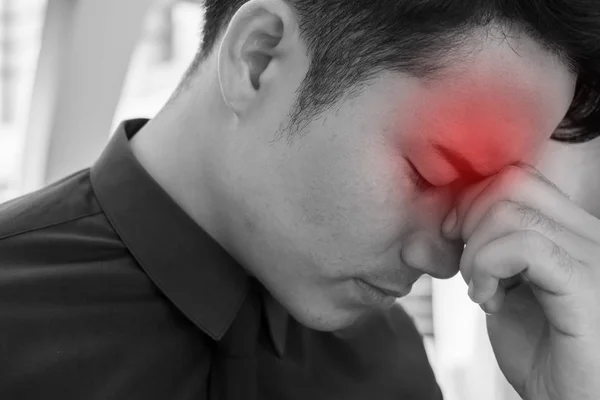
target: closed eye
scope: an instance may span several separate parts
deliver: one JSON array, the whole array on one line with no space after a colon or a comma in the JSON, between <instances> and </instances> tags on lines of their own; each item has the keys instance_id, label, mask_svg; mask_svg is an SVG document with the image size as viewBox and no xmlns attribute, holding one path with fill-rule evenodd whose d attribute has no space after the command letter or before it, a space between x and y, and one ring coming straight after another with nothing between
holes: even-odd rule
<instances>
[{"instance_id":1,"label":"closed eye","mask_svg":"<svg viewBox=\"0 0 600 400\"><path fill-rule=\"evenodd\" d=\"M411 171L410 172L411 179L417 190L421 192L433 187L433 185L422 176L411 162L407 160L407 162L409 166Z\"/></svg>"}]
</instances>

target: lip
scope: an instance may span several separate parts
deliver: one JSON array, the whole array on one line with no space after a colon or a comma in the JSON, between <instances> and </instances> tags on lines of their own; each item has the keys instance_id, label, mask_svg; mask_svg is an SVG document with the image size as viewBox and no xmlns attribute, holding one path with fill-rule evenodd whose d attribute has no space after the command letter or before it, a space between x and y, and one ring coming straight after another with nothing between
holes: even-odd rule
<instances>
[{"instance_id":1,"label":"lip","mask_svg":"<svg viewBox=\"0 0 600 400\"><path fill-rule=\"evenodd\" d=\"M361 279L354 278L354 282L359 290L359 295L360 303L369 307L380 307L386 309L392 306L396 302L397 298L395 294L391 295L383 291L379 288Z\"/></svg>"},{"instance_id":2,"label":"lip","mask_svg":"<svg viewBox=\"0 0 600 400\"><path fill-rule=\"evenodd\" d=\"M360 281L365 284L382 293L383 295L391 297L398 298L405 296L407 294L406 291L384 288L382 287L369 282L362 279L357 279Z\"/></svg>"}]
</instances>

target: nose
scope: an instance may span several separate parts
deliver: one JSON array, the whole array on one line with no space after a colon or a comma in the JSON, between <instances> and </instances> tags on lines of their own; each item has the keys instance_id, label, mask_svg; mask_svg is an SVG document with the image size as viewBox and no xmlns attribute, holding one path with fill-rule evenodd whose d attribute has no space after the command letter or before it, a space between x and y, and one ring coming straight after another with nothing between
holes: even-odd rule
<instances>
[{"instance_id":1,"label":"nose","mask_svg":"<svg viewBox=\"0 0 600 400\"><path fill-rule=\"evenodd\" d=\"M442 236L442 225L454 205L456 196L456 188L451 185L431 189L415 202L415 209L411 210L413 215L414 225L410 233L403 241L400 254L403 262L407 266L440 279L452 278L458 271L460 259L465 244L459 240L451 240Z\"/></svg>"},{"instance_id":2,"label":"nose","mask_svg":"<svg viewBox=\"0 0 600 400\"><path fill-rule=\"evenodd\" d=\"M410 235L404 242L401 251L401 256L403 263L411 268L415 269L439 279L447 279L452 277L458 272L460 259L464 245L459 241L450 241L441 237L441 235L425 230L419 230Z\"/></svg>"}]
</instances>

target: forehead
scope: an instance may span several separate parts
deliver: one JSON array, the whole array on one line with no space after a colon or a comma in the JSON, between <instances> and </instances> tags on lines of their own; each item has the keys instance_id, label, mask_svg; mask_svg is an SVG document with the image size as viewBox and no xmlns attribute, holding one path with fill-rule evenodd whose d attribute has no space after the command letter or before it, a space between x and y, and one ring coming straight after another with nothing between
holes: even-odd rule
<instances>
[{"instance_id":1,"label":"forehead","mask_svg":"<svg viewBox=\"0 0 600 400\"><path fill-rule=\"evenodd\" d=\"M476 164L479 158L483 173L490 173L498 167L493 161L498 160L496 164L526 159L538 148L540 143L547 140L566 113L572 100L575 86L575 78L567 67L529 38L501 42L489 41L482 43L463 60L449 67L447 73L439 80L416 84L412 90L404 93L405 100L411 111L402 117L402 124L409 134L404 136L409 140L443 145L461 153Z\"/></svg>"}]
</instances>

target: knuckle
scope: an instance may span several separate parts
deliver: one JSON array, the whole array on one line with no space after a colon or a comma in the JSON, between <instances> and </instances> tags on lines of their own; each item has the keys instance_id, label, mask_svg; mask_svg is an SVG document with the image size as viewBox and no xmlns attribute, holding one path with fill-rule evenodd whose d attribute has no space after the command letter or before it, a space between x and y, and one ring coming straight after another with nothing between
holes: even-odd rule
<instances>
[{"instance_id":1,"label":"knuckle","mask_svg":"<svg viewBox=\"0 0 600 400\"><path fill-rule=\"evenodd\" d=\"M571 258L566 251L559 246L555 245L552 250L552 256L555 261L554 268L554 274L558 277L559 281L562 281L561 285L564 289L571 287L573 283L574 273L574 266Z\"/></svg>"},{"instance_id":2,"label":"knuckle","mask_svg":"<svg viewBox=\"0 0 600 400\"><path fill-rule=\"evenodd\" d=\"M547 238L541 234L533 230L523 231L520 240L522 244L522 248L533 258L538 262L549 263L550 269L550 273L561 281L561 287L566 288L571 284L573 276L574 270L573 260L567 251L553 241Z\"/></svg>"},{"instance_id":3,"label":"knuckle","mask_svg":"<svg viewBox=\"0 0 600 400\"><path fill-rule=\"evenodd\" d=\"M545 176L540 172L540 170L533 165L524 163L519 163L519 166L539 180L541 182L547 186L562 193L560 189L555 183L551 181Z\"/></svg>"},{"instance_id":4,"label":"knuckle","mask_svg":"<svg viewBox=\"0 0 600 400\"><path fill-rule=\"evenodd\" d=\"M499 225L512 225L516 222L517 208L516 204L509 201L501 201L496 203L492 206L489 211L488 217L491 223Z\"/></svg>"},{"instance_id":5,"label":"knuckle","mask_svg":"<svg viewBox=\"0 0 600 400\"><path fill-rule=\"evenodd\" d=\"M552 242L550 246L551 247L550 251L550 255L552 259L556 261L556 266L562 270L565 270L569 272L569 281L572 274L573 265L571 257L565 249L553 242Z\"/></svg>"},{"instance_id":6,"label":"knuckle","mask_svg":"<svg viewBox=\"0 0 600 400\"><path fill-rule=\"evenodd\" d=\"M514 193L515 183L523 179L523 174L517 167L509 166L502 170L489 185L486 190L487 193L493 193L493 196L497 199L503 199L510 200L511 193Z\"/></svg>"},{"instance_id":7,"label":"knuckle","mask_svg":"<svg viewBox=\"0 0 600 400\"><path fill-rule=\"evenodd\" d=\"M517 210L519 216L519 220L520 226L524 227L531 226L543 225L547 224L547 218L537 210L524 205L518 205Z\"/></svg>"},{"instance_id":8,"label":"knuckle","mask_svg":"<svg viewBox=\"0 0 600 400\"><path fill-rule=\"evenodd\" d=\"M562 226L552 219L536 209L523 204L513 203L511 208L512 212L511 215L507 215L505 216L507 223L511 223L521 228L538 227L545 231L556 232L561 231Z\"/></svg>"},{"instance_id":9,"label":"knuckle","mask_svg":"<svg viewBox=\"0 0 600 400\"><path fill-rule=\"evenodd\" d=\"M553 219L547 216L538 210L524 206L522 214L523 218L522 221L524 226L538 226L546 231L555 232L562 230L562 226Z\"/></svg>"},{"instance_id":10,"label":"knuckle","mask_svg":"<svg viewBox=\"0 0 600 400\"><path fill-rule=\"evenodd\" d=\"M522 189L524 183L531 179L531 175L517 166L512 165L504 168L499 174L493 185L495 191L507 199L518 198L519 189Z\"/></svg>"},{"instance_id":11,"label":"knuckle","mask_svg":"<svg viewBox=\"0 0 600 400\"><path fill-rule=\"evenodd\" d=\"M536 231L532 230L526 230L521 232L521 236L519 241L522 243L522 248L529 250L529 249L533 250L542 251L547 251L549 246L549 242L546 238Z\"/></svg>"},{"instance_id":12,"label":"knuckle","mask_svg":"<svg viewBox=\"0 0 600 400\"><path fill-rule=\"evenodd\" d=\"M500 176L499 182L501 183L503 187L512 186L516 182L525 178L525 174L523 170L517 166L511 165L506 167L503 171Z\"/></svg>"}]
</instances>

